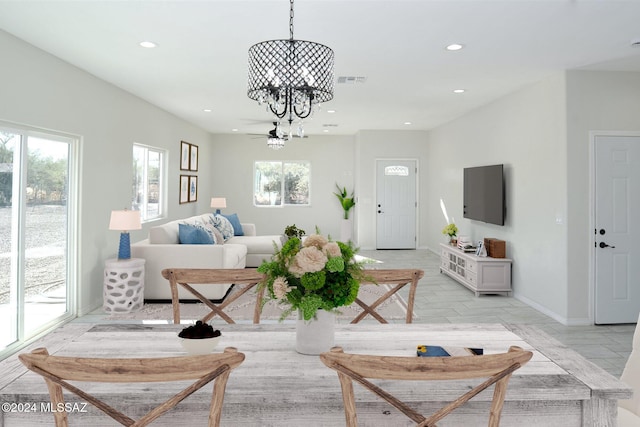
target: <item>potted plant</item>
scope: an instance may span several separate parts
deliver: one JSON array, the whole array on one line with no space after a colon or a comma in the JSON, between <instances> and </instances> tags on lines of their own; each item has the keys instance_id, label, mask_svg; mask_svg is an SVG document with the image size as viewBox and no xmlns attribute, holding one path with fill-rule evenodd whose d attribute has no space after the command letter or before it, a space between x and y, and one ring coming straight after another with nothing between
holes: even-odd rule
<instances>
[{"instance_id":1,"label":"potted plant","mask_svg":"<svg viewBox=\"0 0 640 427\"><path fill-rule=\"evenodd\" d=\"M340 239L343 241L350 241L352 237L352 231L353 227L352 222L349 218L349 213L351 209L355 206L355 202L354 191L351 192L350 197L345 187L340 187L336 182L336 185L338 192L334 192L340 203L343 209L343 217L341 225L341 230Z\"/></svg>"},{"instance_id":2,"label":"potted plant","mask_svg":"<svg viewBox=\"0 0 640 427\"><path fill-rule=\"evenodd\" d=\"M335 242L319 234L306 236L304 242L298 237L292 237L275 253L270 261L264 261L257 271L266 275L258 289L266 289L266 299L276 300L285 307L280 320L283 320L293 312L298 311L296 350L304 354L318 354L329 349L333 344L333 329L334 321L333 314L338 307L351 305L358 295L359 284L364 278L363 262L354 261L357 250L351 243ZM320 325L315 324L318 319L325 321Z\"/></svg>"},{"instance_id":3,"label":"potted plant","mask_svg":"<svg viewBox=\"0 0 640 427\"><path fill-rule=\"evenodd\" d=\"M305 230L304 230L297 228L295 224L286 227L284 231L285 237L286 235L288 239L295 237L300 238L306 234Z\"/></svg>"},{"instance_id":4,"label":"potted plant","mask_svg":"<svg viewBox=\"0 0 640 427\"><path fill-rule=\"evenodd\" d=\"M449 236L450 244L455 246L457 244L457 240L456 237L458 232L458 228L457 227L454 223L449 224L443 228L442 233L447 235Z\"/></svg>"},{"instance_id":5,"label":"potted plant","mask_svg":"<svg viewBox=\"0 0 640 427\"><path fill-rule=\"evenodd\" d=\"M347 192L346 187L341 188L336 182L336 186L339 191L334 193L340 202L344 212L343 219L348 220L349 218L349 211L355 206L355 202L354 191L352 191L349 197Z\"/></svg>"}]
</instances>

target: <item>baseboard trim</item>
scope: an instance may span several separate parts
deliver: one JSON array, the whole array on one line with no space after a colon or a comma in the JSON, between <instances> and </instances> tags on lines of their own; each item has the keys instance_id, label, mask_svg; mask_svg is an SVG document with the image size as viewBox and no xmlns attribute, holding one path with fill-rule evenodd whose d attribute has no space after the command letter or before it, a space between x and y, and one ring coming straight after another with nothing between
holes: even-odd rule
<instances>
[{"instance_id":1,"label":"baseboard trim","mask_svg":"<svg viewBox=\"0 0 640 427\"><path fill-rule=\"evenodd\" d=\"M530 299L514 291L513 293L513 297L542 313L550 317L560 323L566 326L588 326L594 324L587 318L568 318L561 316L545 307Z\"/></svg>"}]
</instances>

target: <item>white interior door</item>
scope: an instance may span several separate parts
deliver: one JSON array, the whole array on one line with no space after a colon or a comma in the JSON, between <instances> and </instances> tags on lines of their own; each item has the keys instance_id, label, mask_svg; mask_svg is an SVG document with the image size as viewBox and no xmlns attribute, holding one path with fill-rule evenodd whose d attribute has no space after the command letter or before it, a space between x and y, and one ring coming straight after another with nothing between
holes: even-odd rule
<instances>
[{"instance_id":1,"label":"white interior door","mask_svg":"<svg viewBox=\"0 0 640 427\"><path fill-rule=\"evenodd\" d=\"M378 160L376 165L377 181L377 197L376 201L377 219L377 226L376 245L377 249L416 249L416 183L417 165L415 160Z\"/></svg>"},{"instance_id":2,"label":"white interior door","mask_svg":"<svg viewBox=\"0 0 640 427\"><path fill-rule=\"evenodd\" d=\"M600 324L623 323L636 323L640 309L640 140L640 136L596 136L595 141L595 310L595 323Z\"/></svg>"}]
</instances>

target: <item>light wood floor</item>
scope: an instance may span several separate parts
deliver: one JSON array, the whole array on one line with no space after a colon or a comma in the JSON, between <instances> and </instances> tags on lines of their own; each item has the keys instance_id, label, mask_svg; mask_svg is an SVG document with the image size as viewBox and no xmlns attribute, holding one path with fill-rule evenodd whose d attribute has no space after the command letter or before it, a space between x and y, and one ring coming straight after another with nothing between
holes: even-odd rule
<instances>
[{"instance_id":1,"label":"light wood floor","mask_svg":"<svg viewBox=\"0 0 640 427\"><path fill-rule=\"evenodd\" d=\"M483 295L477 298L471 291L447 276L439 272L439 257L427 250L383 250L381 251L360 251L361 255L383 261L379 268L420 268L426 271L418 286L416 301L414 323L520 323L535 325L615 376L619 377L631 351L632 337L636 324L577 326L565 326L513 297L497 295Z\"/></svg>"}]
</instances>

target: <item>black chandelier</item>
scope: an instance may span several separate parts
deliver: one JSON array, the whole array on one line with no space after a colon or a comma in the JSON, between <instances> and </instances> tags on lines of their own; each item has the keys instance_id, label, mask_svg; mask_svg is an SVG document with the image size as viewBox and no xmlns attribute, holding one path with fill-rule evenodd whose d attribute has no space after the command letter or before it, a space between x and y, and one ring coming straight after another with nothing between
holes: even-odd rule
<instances>
[{"instance_id":1,"label":"black chandelier","mask_svg":"<svg viewBox=\"0 0 640 427\"><path fill-rule=\"evenodd\" d=\"M334 72L334 54L331 48L321 44L300 40L293 40L293 7L294 1L290 0L290 38L286 40L271 40L258 43L249 48L248 69L248 97L257 101L259 105L267 104L267 109L279 119L286 119L290 126L289 133L291 137L291 125L294 120L299 119L298 136L303 137L302 120L310 116L318 104L331 100L333 96Z\"/></svg>"}]
</instances>

